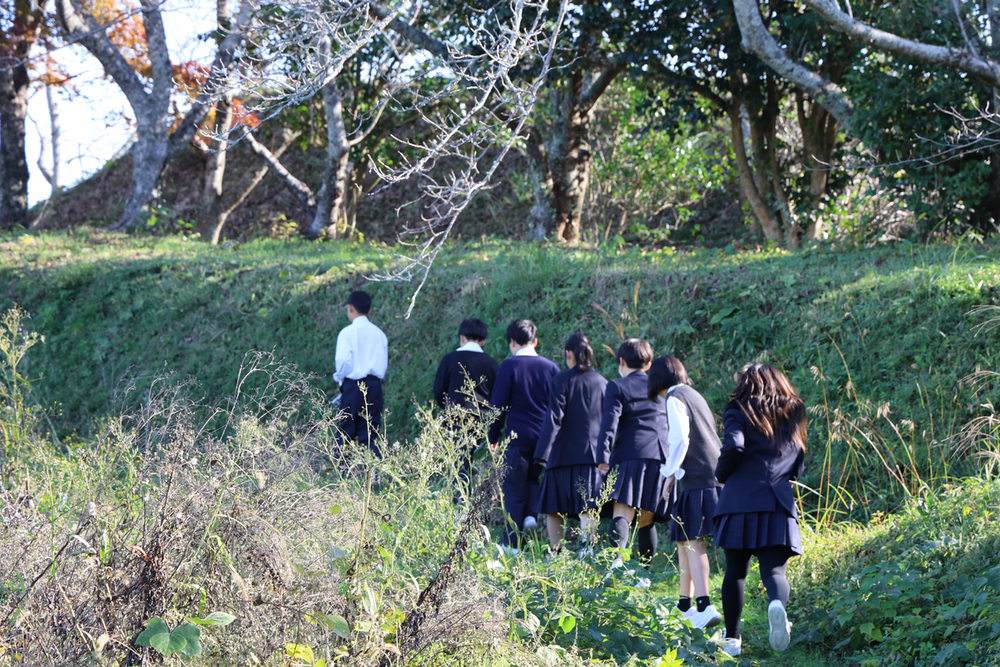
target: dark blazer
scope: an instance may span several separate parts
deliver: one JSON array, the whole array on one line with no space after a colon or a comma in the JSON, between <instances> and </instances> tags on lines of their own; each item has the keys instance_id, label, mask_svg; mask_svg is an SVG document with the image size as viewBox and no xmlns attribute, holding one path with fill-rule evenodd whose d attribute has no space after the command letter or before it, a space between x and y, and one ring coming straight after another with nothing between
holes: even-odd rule
<instances>
[{"instance_id":1,"label":"dark blazer","mask_svg":"<svg viewBox=\"0 0 1000 667\"><path fill-rule=\"evenodd\" d=\"M610 465L615 465L625 460L638 459L666 460L667 448L666 436L667 428L664 399L658 397L656 401L649 400L647 396L648 377L644 371L634 371L626 377L610 381L606 388L603 404L603 410L598 447L611 449Z\"/></svg>"},{"instance_id":2,"label":"dark blazer","mask_svg":"<svg viewBox=\"0 0 1000 667\"><path fill-rule=\"evenodd\" d=\"M467 350L457 350L448 353L443 358L436 373L433 392L435 400L439 407L444 408L450 405L454 405L473 410L489 404L499 365L493 358L484 353ZM475 383L474 395L480 406L475 405L473 400L463 391L468 377Z\"/></svg>"},{"instance_id":3,"label":"dark blazer","mask_svg":"<svg viewBox=\"0 0 1000 667\"><path fill-rule=\"evenodd\" d=\"M751 425L742 411L735 402L729 402L723 415L724 433L722 448L716 471L716 479L724 484L716 508L715 515L763 512L775 512L780 507L792 517L798 518L791 485L804 471L804 451L792 442L776 449L765 435Z\"/></svg>"},{"instance_id":4,"label":"dark blazer","mask_svg":"<svg viewBox=\"0 0 1000 667\"><path fill-rule=\"evenodd\" d=\"M497 443L503 437L515 432L518 436L509 446L526 452L527 458L533 454L539 433L548 408L549 385L553 377L559 373L559 368L553 361L541 356L513 356L503 361L500 366L491 396L491 405L501 410L499 418L491 424L489 432L489 443Z\"/></svg>"},{"instance_id":5,"label":"dark blazer","mask_svg":"<svg viewBox=\"0 0 1000 667\"><path fill-rule=\"evenodd\" d=\"M542 426L533 458L545 461L548 468L576 465L595 465L609 462L610 452L606 447L599 447L600 418L607 380L595 370L591 369L581 372L573 368L560 373L553 378L550 385L548 411Z\"/></svg>"}]
</instances>

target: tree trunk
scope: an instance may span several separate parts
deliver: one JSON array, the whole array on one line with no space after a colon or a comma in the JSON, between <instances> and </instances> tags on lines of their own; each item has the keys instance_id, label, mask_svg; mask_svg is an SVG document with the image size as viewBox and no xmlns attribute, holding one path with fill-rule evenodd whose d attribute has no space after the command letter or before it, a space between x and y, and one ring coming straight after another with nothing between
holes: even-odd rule
<instances>
[{"instance_id":1,"label":"tree trunk","mask_svg":"<svg viewBox=\"0 0 1000 667\"><path fill-rule=\"evenodd\" d=\"M569 83L559 91L559 103L549 148L549 163L552 176L552 199L554 204L553 237L560 242L575 243L579 240L583 203L589 179L592 160L588 134L590 119L590 112L581 108L579 102L584 78L578 72L571 76Z\"/></svg>"},{"instance_id":2,"label":"tree trunk","mask_svg":"<svg viewBox=\"0 0 1000 667\"><path fill-rule=\"evenodd\" d=\"M199 230L203 239L208 241L214 245L218 243L227 215L221 208L228 145L228 136L231 128L233 115L231 96L225 95L217 102L214 132L215 136L209 144L205 164L201 211L199 223Z\"/></svg>"},{"instance_id":3,"label":"tree trunk","mask_svg":"<svg viewBox=\"0 0 1000 667\"><path fill-rule=\"evenodd\" d=\"M803 137L803 162L810 174L810 194L816 204L826 195L829 178L830 163L836 138L837 120L821 105L814 102L807 105L804 92L798 88L795 93L798 123ZM822 236L823 226L822 217L814 213L809 222L806 231L806 239L813 242Z\"/></svg>"},{"instance_id":4,"label":"tree trunk","mask_svg":"<svg viewBox=\"0 0 1000 667\"><path fill-rule=\"evenodd\" d=\"M533 222L531 233L536 240L544 239L553 227L555 216L555 203L553 199L553 184L552 173L549 167L547 152L541 133L537 127L531 126L525 139L528 162L533 184L534 205L531 210L530 215Z\"/></svg>"},{"instance_id":5,"label":"tree trunk","mask_svg":"<svg viewBox=\"0 0 1000 667\"><path fill-rule=\"evenodd\" d=\"M52 189L52 196L57 195L62 188L62 121L59 116L59 95L55 86L45 85L45 100L48 104L49 110L49 150L51 151L52 165L46 176ZM43 159L39 157L39 162Z\"/></svg>"},{"instance_id":6,"label":"tree trunk","mask_svg":"<svg viewBox=\"0 0 1000 667\"><path fill-rule=\"evenodd\" d=\"M0 189L0 229L10 230L17 226L27 227L28 223L28 194L27 190L29 173L25 152L25 124L30 80L25 64L5 65L0 60L0 175L2 182Z\"/></svg>"},{"instance_id":7,"label":"tree trunk","mask_svg":"<svg viewBox=\"0 0 1000 667\"><path fill-rule=\"evenodd\" d=\"M336 224L341 216L341 210L344 202L347 183L350 149L343 117L343 101L334 78L322 88L327 126L327 150L323 180L319 190L316 195L316 205L312 219L305 232L307 238L316 239L326 231L331 237L336 238Z\"/></svg>"},{"instance_id":8,"label":"tree trunk","mask_svg":"<svg viewBox=\"0 0 1000 667\"><path fill-rule=\"evenodd\" d=\"M734 99L729 105L727 112L730 121L732 142L737 165L741 188L755 216L758 220L767 239L778 243L782 243L782 233L780 220L776 220L759 191L746 155L739 100Z\"/></svg>"}]
</instances>

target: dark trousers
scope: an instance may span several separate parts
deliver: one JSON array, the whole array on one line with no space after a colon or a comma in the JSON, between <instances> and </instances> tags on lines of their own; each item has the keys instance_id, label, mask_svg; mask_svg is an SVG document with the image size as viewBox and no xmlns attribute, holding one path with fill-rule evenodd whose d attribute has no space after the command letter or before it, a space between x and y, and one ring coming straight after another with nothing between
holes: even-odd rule
<instances>
[{"instance_id":1,"label":"dark trousers","mask_svg":"<svg viewBox=\"0 0 1000 667\"><path fill-rule=\"evenodd\" d=\"M749 572L751 557L756 556L758 560L761 579L767 591L769 600L780 600L786 608L790 590L785 574L788 559L795 554L791 549L785 546L774 546L754 550L734 549L725 548L726 568L721 593L727 638L740 638L740 624L744 602L745 580Z\"/></svg>"},{"instance_id":2,"label":"dark trousers","mask_svg":"<svg viewBox=\"0 0 1000 667\"><path fill-rule=\"evenodd\" d=\"M374 376L370 375L360 380L345 379L341 385L340 413L337 419L337 425L339 430L338 441L341 446L352 440L369 447L377 456L381 456L378 444L378 431L381 425L381 416L383 408L383 394L381 380ZM362 391L361 385L366 388Z\"/></svg>"},{"instance_id":3,"label":"dark trousers","mask_svg":"<svg viewBox=\"0 0 1000 667\"><path fill-rule=\"evenodd\" d=\"M536 516L540 493L540 485L528 483L528 473L531 465L535 443L532 441L530 448L508 448L506 455L506 466L504 479L502 484L503 502L507 521L503 537L503 545L518 547L520 533L523 529L524 519L528 516Z\"/></svg>"}]
</instances>

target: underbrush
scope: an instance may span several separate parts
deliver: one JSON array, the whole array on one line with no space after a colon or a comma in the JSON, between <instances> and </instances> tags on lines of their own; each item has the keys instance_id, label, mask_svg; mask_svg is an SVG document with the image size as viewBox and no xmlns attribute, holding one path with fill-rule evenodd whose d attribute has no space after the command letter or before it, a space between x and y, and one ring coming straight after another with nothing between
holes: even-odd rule
<instances>
[{"instance_id":1,"label":"underbrush","mask_svg":"<svg viewBox=\"0 0 1000 667\"><path fill-rule=\"evenodd\" d=\"M875 667L892 665L920 667L1000 664L1000 562L996 556L1000 550L1000 480L976 479L915 498L895 515L875 517L869 525L839 525L807 536L808 552L789 571L793 590L792 615L798 617L796 632L803 642L822 644L848 664Z\"/></svg>"},{"instance_id":2,"label":"underbrush","mask_svg":"<svg viewBox=\"0 0 1000 667\"><path fill-rule=\"evenodd\" d=\"M247 354L231 396L206 407L191 399L198 387L171 377L156 378L141 398L141 408L106 419L91 440L53 443L35 411L24 411L28 388L16 368L5 376L1 421L8 435L0 503L0 665L259 665L324 667L330 665L498 665L653 664L669 667L715 661L716 647L670 612L664 601L641 599L631 586L604 581L608 558L581 560L541 555L507 559L494 543L489 517L496 504L503 447L480 458L473 485L455 506L459 452L473 445L482 423L458 429L425 411L419 415L423 429L412 442L382 442L383 460L376 459L363 447L339 448L326 402L303 374L263 353ZM0 335L4 348L26 351L23 313L15 313ZM135 384L119 389L125 405Z\"/></svg>"}]
</instances>

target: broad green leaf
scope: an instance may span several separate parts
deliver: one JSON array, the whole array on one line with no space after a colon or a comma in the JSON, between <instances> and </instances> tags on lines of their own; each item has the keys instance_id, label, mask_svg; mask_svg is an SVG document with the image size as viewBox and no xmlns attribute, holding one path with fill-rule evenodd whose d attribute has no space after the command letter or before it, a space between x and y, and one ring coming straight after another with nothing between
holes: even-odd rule
<instances>
[{"instance_id":1,"label":"broad green leaf","mask_svg":"<svg viewBox=\"0 0 1000 667\"><path fill-rule=\"evenodd\" d=\"M183 635L175 633L162 633L153 636L150 640L150 645L165 657L173 655L179 652L187 646L187 639Z\"/></svg>"},{"instance_id":2,"label":"broad green leaf","mask_svg":"<svg viewBox=\"0 0 1000 667\"><path fill-rule=\"evenodd\" d=\"M342 511L342 507L339 505L335 505L329 508L329 512L334 515L340 514Z\"/></svg>"},{"instance_id":3,"label":"broad green leaf","mask_svg":"<svg viewBox=\"0 0 1000 667\"><path fill-rule=\"evenodd\" d=\"M576 624L576 620L574 616L566 614L559 618L558 623L563 633L568 634L574 629Z\"/></svg>"},{"instance_id":4,"label":"broad green leaf","mask_svg":"<svg viewBox=\"0 0 1000 667\"><path fill-rule=\"evenodd\" d=\"M185 641L185 646L180 649L182 654L189 657L197 657L201 655L202 651L202 646L200 642L200 636L201 630L196 626L189 623L185 623L174 630L172 636L182 637Z\"/></svg>"},{"instance_id":5,"label":"broad green leaf","mask_svg":"<svg viewBox=\"0 0 1000 667\"><path fill-rule=\"evenodd\" d=\"M224 612L213 612L206 616L203 620L210 624L222 626L227 626L237 619L234 615Z\"/></svg>"},{"instance_id":6,"label":"broad green leaf","mask_svg":"<svg viewBox=\"0 0 1000 667\"><path fill-rule=\"evenodd\" d=\"M166 623L159 617L153 617L149 621L145 630L140 634L136 640L136 644L140 646L151 646L151 638L156 635L163 634L169 634L170 630Z\"/></svg>"}]
</instances>

